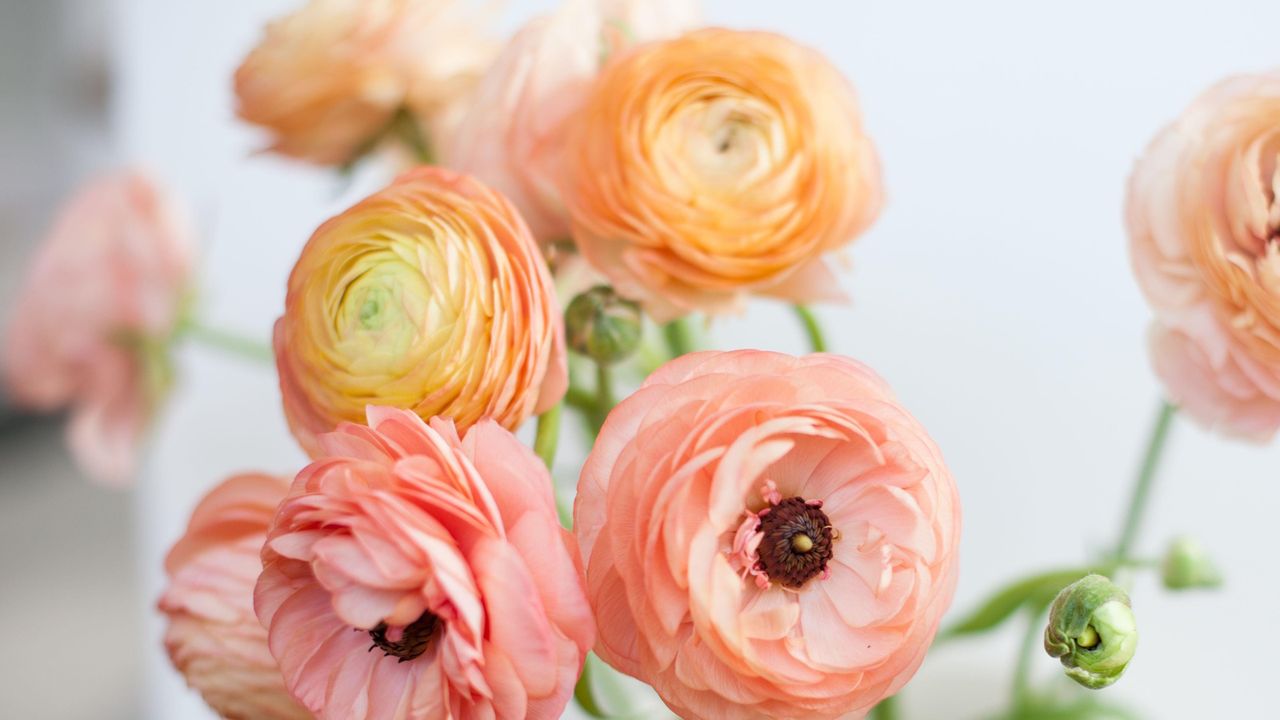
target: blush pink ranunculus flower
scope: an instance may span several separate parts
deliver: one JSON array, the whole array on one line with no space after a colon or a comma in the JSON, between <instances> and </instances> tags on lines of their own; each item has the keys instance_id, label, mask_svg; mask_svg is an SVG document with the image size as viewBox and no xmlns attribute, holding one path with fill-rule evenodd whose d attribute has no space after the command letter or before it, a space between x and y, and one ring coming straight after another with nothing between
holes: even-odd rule
<instances>
[{"instance_id":1,"label":"blush pink ranunculus flower","mask_svg":"<svg viewBox=\"0 0 1280 720\"><path fill-rule=\"evenodd\" d=\"M245 474L231 477L207 494L192 514L186 533L170 550L165 565L170 581L158 604L169 623L163 639L171 661L188 682L221 717L241 720L304 720L312 716L287 693L280 670L267 648L267 634L253 610L254 587L262 568L260 553L271 520L290 483L285 479L263 474Z\"/></svg>"},{"instance_id":2,"label":"blush pink ranunculus flower","mask_svg":"<svg viewBox=\"0 0 1280 720\"><path fill-rule=\"evenodd\" d=\"M272 526L263 554L265 566L256 591L257 614L269 631L269 645L293 694L320 717L331 720L518 718L557 718L567 703L596 630L582 587L581 566L573 537L559 527L549 474L534 454L494 421L480 421L460 439L451 421L434 417L429 425L410 411L370 406L366 426L347 423L319 439L325 454L298 475Z\"/></svg>"},{"instance_id":3,"label":"blush pink ranunculus flower","mask_svg":"<svg viewBox=\"0 0 1280 720\"><path fill-rule=\"evenodd\" d=\"M600 627L596 652L615 668L651 684L674 711L685 718L862 718L875 703L899 690L917 670L954 592L961 518L955 484L935 444L879 377L861 363L836 355L793 356L750 350L688 354L662 367L610 414L581 475L574 511L575 529L587 566L587 591Z\"/></svg>"},{"instance_id":4,"label":"blush pink ranunculus flower","mask_svg":"<svg viewBox=\"0 0 1280 720\"><path fill-rule=\"evenodd\" d=\"M1264 74L1231 78L1204 92L1179 118L1156 137L1136 165L1129 187L1127 221L1132 259L1138 282L1156 314L1150 339L1154 366L1172 400L1197 421L1227 434L1260 441L1272 438L1280 427L1280 197L1280 70Z\"/></svg>"},{"instance_id":5,"label":"blush pink ranunculus flower","mask_svg":"<svg viewBox=\"0 0 1280 720\"><path fill-rule=\"evenodd\" d=\"M569 237L568 215L558 188L563 171L562 160L565 122L582 108L589 88L604 60L612 53L634 43L671 37L696 26L700 13L696 0L564 0L556 10L531 20L511 38L467 102L462 121L441 150L445 164L475 176L501 191L517 206L537 238L544 243Z\"/></svg>"},{"instance_id":6,"label":"blush pink ranunculus flower","mask_svg":"<svg viewBox=\"0 0 1280 720\"><path fill-rule=\"evenodd\" d=\"M137 450L156 407L166 393L170 374L167 348L191 282L192 233L171 198L155 182L137 171L123 171L91 181L66 204L37 253L13 305L4 351L4 380L14 403L45 412L69 409L68 441L74 457L85 472L100 481L123 485L135 471Z\"/></svg>"}]
</instances>

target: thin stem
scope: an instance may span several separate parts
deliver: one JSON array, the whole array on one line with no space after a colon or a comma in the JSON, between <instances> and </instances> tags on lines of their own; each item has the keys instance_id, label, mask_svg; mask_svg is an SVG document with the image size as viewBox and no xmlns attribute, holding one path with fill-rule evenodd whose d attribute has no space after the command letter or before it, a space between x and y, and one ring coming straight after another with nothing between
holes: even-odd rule
<instances>
[{"instance_id":1,"label":"thin stem","mask_svg":"<svg viewBox=\"0 0 1280 720\"><path fill-rule=\"evenodd\" d=\"M820 322L815 313L807 306L798 304L793 307L804 328L812 352L817 353L826 352L828 347Z\"/></svg>"},{"instance_id":2,"label":"thin stem","mask_svg":"<svg viewBox=\"0 0 1280 720\"><path fill-rule=\"evenodd\" d=\"M608 714L600 707L594 696L591 679L591 663L588 657L588 661L584 663L581 674L575 686L574 693L575 700L581 709L588 715L595 718L607 718Z\"/></svg>"},{"instance_id":3,"label":"thin stem","mask_svg":"<svg viewBox=\"0 0 1280 720\"><path fill-rule=\"evenodd\" d=\"M609 365L602 363L596 363L596 394L594 412L594 428L597 435L605 420L615 404L613 390L612 371Z\"/></svg>"},{"instance_id":4,"label":"thin stem","mask_svg":"<svg viewBox=\"0 0 1280 720\"><path fill-rule=\"evenodd\" d=\"M534 451L550 471L553 466L558 443L563 403L558 403L538 417L534 443Z\"/></svg>"},{"instance_id":5,"label":"thin stem","mask_svg":"<svg viewBox=\"0 0 1280 720\"><path fill-rule=\"evenodd\" d=\"M256 340L228 331L208 326L192 319L181 327L180 333L206 345L252 361L272 363L274 356L270 346Z\"/></svg>"},{"instance_id":6,"label":"thin stem","mask_svg":"<svg viewBox=\"0 0 1280 720\"><path fill-rule=\"evenodd\" d=\"M681 317L667 323L663 327L663 332L671 358L676 358L693 351L695 345L692 330L687 317Z\"/></svg>"},{"instance_id":7,"label":"thin stem","mask_svg":"<svg viewBox=\"0 0 1280 720\"><path fill-rule=\"evenodd\" d=\"M879 703L873 708L869 716L871 720L898 720L900 716L899 700L897 696L890 696Z\"/></svg>"},{"instance_id":8,"label":"thin stem","mask_svg":"<svg viewBox=\"0 0 1280 720\"><path fill-rule=\"evenodd\" d=\"M1020 646L1013 683L1013 697L1015 707L1022 707L1029 701L1031 693L1031 663L1037 641L1041 636L1043 632L1040 622L1042 614L1038 609L1027 613L1027 626Z\"/></svg>"},{"instance_id":9,"label":"thin stem","mask_svg":"<svg viewBox=\"0 0 1280 720\"><path fill-rule=\"evenodd\" d=\"M589 413L595 411L596 403L595 395L589 391L577 386L571 385L567 391L564 400L564 404L570 407Z\"/></svg>"},{"instance_id":10,"label":"thin stem","mask_svg":"<svg viewBox=\"0 0 1280 720\"><path fill-rule=\"evenodd\" d=\"M1150 495L1151 489L1177 408L1166 400L1162 400L1158 408L1156 419L1133 489L1121 534L1114 552L1114 558L1120 562L1128 559L1137 536Z\"/></svg>"}]
</instances>

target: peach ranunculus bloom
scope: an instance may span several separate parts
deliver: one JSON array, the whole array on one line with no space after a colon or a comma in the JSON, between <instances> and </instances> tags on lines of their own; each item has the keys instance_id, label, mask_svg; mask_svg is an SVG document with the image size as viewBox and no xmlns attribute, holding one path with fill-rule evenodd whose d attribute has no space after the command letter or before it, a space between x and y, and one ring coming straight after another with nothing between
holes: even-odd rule
<instances>
[{"instance_id":1,"label":"peach ranunculus bloom","mask_svg":"<svg viewBox=\"0 0 1280 720\"><path fill-rule=\"evenodd\" d=\"M537 244L511 203L474 179L439 168L422 168L403 174L389 186L322 225L306 245L290 277L285 313L275 327L275 347L286 416L295 435L310 454L319 450L315 435L330 431L341 421L362 421L367 403L412 409L422 417L446 416L465 429L486 416L511 429L557 402L567 386L563 324L550 275Z\"/></svg>"},{"instance_id":2,"label":"peach ranunculus bloom","mask_svg":"<svg viewBox=\"0 0 1280 720\"><path fill-rule=\"evenodd\" d=\"M791 356L748 350L691 354L664 365L610 414L584 467L574 510L575 529L587 567L587 592L600 626L596 652L609 664L654 686L666 703L683 718L862 718L875 703L899 690L917 670L954 592L961 518L956 489L937 447L879 377L861 363L836 355Z\"/></svg>"},{"instance_id":3,"label":"peach ranunculus bloom","mask_svg":"<svg viewBox=\"0 0 1280 720\"><path fill-rule=\"evenodd\" d=\"M256 590L257 613L269 630L269 644L293 693L319 717L334 720L431 720L443 718L553 719L565 708L596 630L583 590L580 559L572 536L559 527L549 473L536 456L496 423L483 420L460 438L450 420L433 418L429 426L411 412L370 406L367 425L346 424L319 439L327 454L299 473L274 522L263 552L264 569Z\"/></svg>"},{"instance_id":4,"label":"peach ranunculus bloom","mask_svg":"<svg viewBox=\"0 0 1280 720\"><path fill-rule=\"evenodd\" d=\"M1207 91L1153 141L1136 166L1129 187L1127 219L1132 259L1138 282L1156 314L1150 340L1154 367L1173 401L1199 422L1228 434L1260 441L1270 439L1280 427L1280 199L1280 70L1265 74L1228 79Z\"/></svg>"},{"instance_id":5,"label":"peach ranunculus bloom","mask_svg":"<svg viewBox=\"0 0 1280 720\"><path fill-rule=\"evenodd\" d=\"M699 8L695 0L564 0L555 11L532 20L513 36L468 101L464 119L442 151L445 164L480 178L505 194L519 208L537 238L544 243L569 237L569 219L558 186L563 170L564 129L567 121L580 111L592 82L605 58L627 44L670 37L693 27L698 22Z\"/></svg>"},{"instance_id":6,"label":"peach ranunculus bloom","mask_svg":"<svg viewBox=\"0 0 1280 720\"><path fill-rule=\"evenodd\" d=\"M36 255L14 304L4 349L4 380L14 403L46 412L69 408L68 442L81 469L99 481L126 484L135 472L138 448L154 413L167 392L172 372L167 348L180 316L191 281L192 233L170 196L141 172L129 170L102 177L87 185L66 204Z\"/></svg>"},{"instance_id":7,"label":"peach ranunculus bloom","mask_svg":"<svg viewBox=\"0 0 1280 720\"><path fill-rule=\"evenodd\" d=\"M174 545L165 561L170 582L158 604L169 623L163 640L173 664L218 714L225 718L264 720L304 720L311 717L287 692L281 673L267 646L267 633L253 612L254 587L262 569L261 550L278 503L284 498L290 484L286 479L260 474L245 474L229 478L207 495L194 510L186 534Z\"/></svg>"},{"instance_id":8,"label":"peach ranunculus bloom","mask_svg":"<svg viewBox=\"0 0 1280 720\"><path fill-rule=\"evenodd\" d=\"M461 110L460 101L470 91L492 59L495 47L481 32L479 18L459 0L311 0L302 8L269 24L261 43L250 52L234 75L239 117L269 131L273 138L272 151L320 164L340 165L351 161L384 131L402 109L410 112L431 138L446 136Z\"/></svg>"},{"instance_id":9,"label":"peach ranunculus bloom","mask_svg":"<svg viewBox=\"0 0 1280 720\"><path fill-rule=\"evenodd\" d=\"M849 243L875 219L883 200L876 152L865 134L852 88L834 67L816 52L775 34L706 28L672 40L642 45L616 55L600 73L583 108L568 131L563 194L571 212L573 236L583 254L625 295L641 301L656 319L666 320L697 310L715 313L736 309L748 292L800 302L844 299L822 256Z\"/></svg>"}]
</instances>

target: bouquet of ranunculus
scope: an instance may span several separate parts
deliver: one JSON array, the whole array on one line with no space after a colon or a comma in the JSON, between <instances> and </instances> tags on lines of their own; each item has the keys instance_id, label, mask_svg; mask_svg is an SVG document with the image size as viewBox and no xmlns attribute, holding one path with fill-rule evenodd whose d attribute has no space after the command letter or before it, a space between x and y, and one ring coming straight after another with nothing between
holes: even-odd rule
<instances>
[{"instance_id":1,"label":"bouquet of ranunculus","mask_svg":"<svg viewBox=\"0 0 1280 720\"><path fill-rule=\"evenodd\" d=\"M1170 590L1215 586L1219 578L1201 545L1183 537L1157 562L1134 555L1134 543L1176 405L1207 427L1265 442L1280 425L1280 76L1240 77L1215 86L1155 140L1132 174L1127 218L1137 279L1156 311L1150 344L1156 371L1168 388L1115 546L1077 566L1017 579L942 627L958 578L960 499L939 447L871 367L829 351L813 303L844 298L829 258L873 224L884 198L878 160L851 84L818 52L777 34L701 27L693 0L567 0L502 43L492 41L487 17L459 0L315 0L270 26L234 76L239 116L269 133L271 151L345 172L359 162L392 169L388 185L317 227L295 263L270 350L201 324L194 299L188 226L157 183L134 171L96 181L69 205L29 273L6 345L6 375L16 400L44 409L71 408L71 450L96 477L124 481L173 381L172 348L187 339L275 361L285 418L311 462L289 478L250 473L229 478L206 495L167 558L165 645L175 667L222 717L385 720L557 718L572 704L588 716L630 718L656 714L636 678L681 718L899 718L896 700L934 643L956 641L1022 617L1028 629L1007 718L1118 717L1094 695L1034 686L1026 669L1038 638L1078 684L1096 690L1116 683L1136 653L1137 628L1128 593L1134 575L1155 567ZM702 327L756 295L792 304L813 354L704 349ZM564 417L590 438L590 452L566 483L551 474Z\"/></svg>"}]
</instances>

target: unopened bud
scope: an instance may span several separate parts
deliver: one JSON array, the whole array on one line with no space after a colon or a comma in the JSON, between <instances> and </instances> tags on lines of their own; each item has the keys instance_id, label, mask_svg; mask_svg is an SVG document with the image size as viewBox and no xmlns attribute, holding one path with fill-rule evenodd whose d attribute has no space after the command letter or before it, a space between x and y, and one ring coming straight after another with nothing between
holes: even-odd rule
<instances>
[{"instance_id":1,"label":"unopened bud","mask_svg":"<svg viewBox=\"0 0 1280 720\"><path fill-rule=\"evenodd\" d=\"M610 286L599 285L576 296L570 303L565 313L567 345L574 351L591 358L602 364L611 364L626 359L639 347L642 330L641 310L638 304L620 297Z\"/></svg>"},{"instance_id":2,"label":"unopened bud","mask_svg":"<svg viewBox=\"0 0 1280 720\"><path fill-rule=\"evenodd\" d=\"M1138 636L1135 617L1127 594L1107 578L1100 575L1091 574L1063 589L1052 604L1044 639L1045 650L1050 656L1059 658L1066 669L1066 674L1078 683L1092 689L1104 688L1114 683L1120 678L1136 651Z\"/></svg>"},{"instance_id":3,"label":"unopened bud","mask_svg":"<svg viewBox=\"0 0 1280 720\"><path fill-rule=\"evenodd\" d=\"M1199 588L1216 588L1223 582L1221 574L1203 546L1198 540L1190 537L1182 537L1174 540L1170 545L1162 562L1162 580L1166 588L1173 590L1181 590Z\"/></svg>"}]
</instances>

